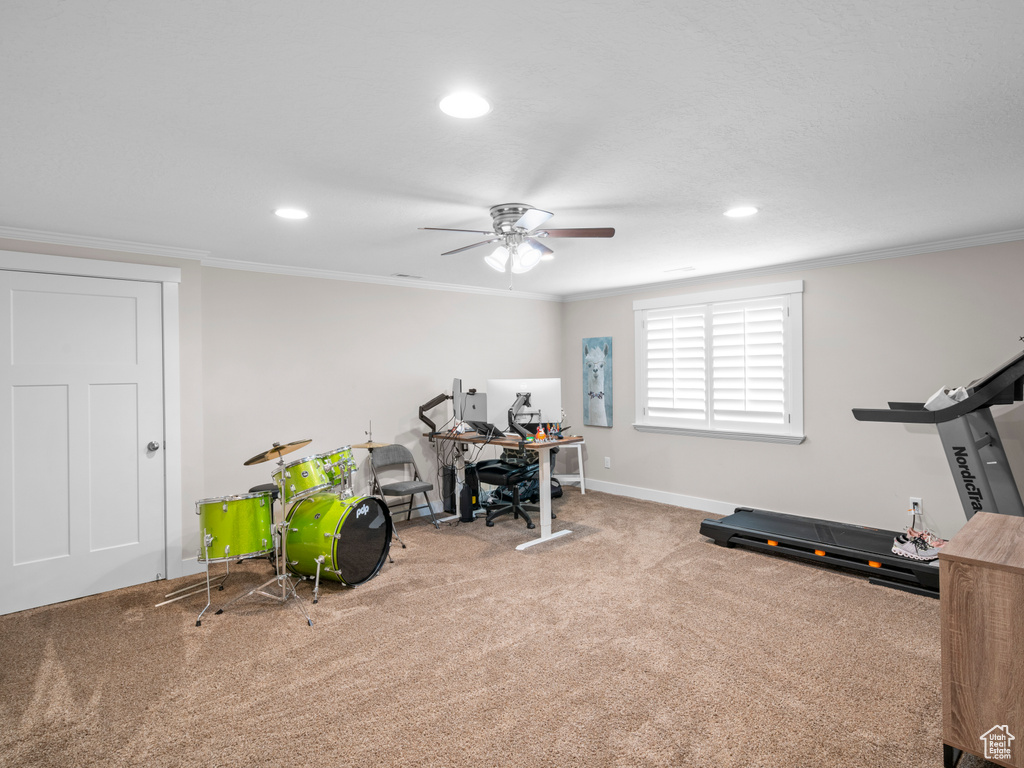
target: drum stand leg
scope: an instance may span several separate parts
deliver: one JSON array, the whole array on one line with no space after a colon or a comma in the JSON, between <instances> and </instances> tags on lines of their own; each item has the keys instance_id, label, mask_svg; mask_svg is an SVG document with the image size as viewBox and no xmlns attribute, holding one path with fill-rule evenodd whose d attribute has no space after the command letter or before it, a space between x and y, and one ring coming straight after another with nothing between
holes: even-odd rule
<instances>
[{"instance_id":1,"label":"drum stand leg","mask_svg":"<svg viewBox=\"0 0 1024 768\"><path fill-rule=\"evenodd\" d=\"M310 627L313 623L302 604L302 599L297 595L296 584L282 569L282 564L287 565L287 546L286 542L287 526L287 519L285 515L285 521L278 525L276 531L280 553L277 559L276 572L275 576L246 593L235 597L216 611L215 615L221 615L226 608L243 598L258 594L283 603L293 599L297 608L303 616ZM280 584L281 590L280 595L264 590L274 583ZM284 464L279 458L279 464ZM284 474L282 469L282 483Z\"/></svg>"},{"instance_id":2,"label":"drum stand leg","mask_svg":"<svg viewBox=\"0 0 1024 768\"><path fill-rule=\"evenodd\" d=\"M324 555L320 555L316 560L317 564L317 569L314 586L313 595L313 602L315 605L318 601L319 587L319 583L322 563L326 560Z\"/></svg>"},{"instance_id":3,"label":"drum stand leg","mask_svg":"<svg viewBox=\"0 0 1024 768\"><path fill-rule=\"evenodd\" d=\"M165 595L166 598L171 598L155 605L155 607L160 607L200 593L205 590L207 586L205 580L197 583L181 588ZM218 589L223 590L223 585L227 578L228 574L226 573L213 582L218 585ZM207 581L208 579L208 562L207 564Z\"/></svg>"},{"instance_id":4,"label":"drum stand leg","mask_svg":"<svg viewBox=\"0 0 1024 768\"><path fill-rule=\"evenodd\" d=\"M211 604L210 580L209 575L209 561L207 556L206 567L206 581L207 603L203 608L197 617L195 626L201 626L201 616L207 611ZM227 572L225 575L225 581L227 577ZM205 545L203 549L206 549Z\"/></svg>"},{"instance_id":5,"label":"drum stand leg","mask_svg":"<svg viewBox=\"0 0 1024 768\"><path fill-rule=\"evenodd\" d=\"M204 528L205 580L179 589L165 595L167 599L159 603L154 607L160 607L200 593L206 590L208 598L207 609L210 603L211 582L209 571L209 561L208 544L206 540L206 533ZM223 590L223 586L229 575L230 562L225 561L226 569L225 574L213 583L218 584L218 589ZM197 627L199 624L197 619Z\"/></svg>"}]
</instances>

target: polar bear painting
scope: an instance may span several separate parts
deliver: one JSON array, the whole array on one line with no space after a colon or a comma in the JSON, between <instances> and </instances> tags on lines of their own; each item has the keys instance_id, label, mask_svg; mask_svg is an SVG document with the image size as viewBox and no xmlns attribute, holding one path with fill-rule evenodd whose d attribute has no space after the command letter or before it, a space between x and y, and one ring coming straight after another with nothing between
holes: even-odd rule
<instances>
[{"instance_id":1,"label":"polar bear painting","mask_svg":"<svg viewBox=\"0 0 1024 768\"><path fill-rule=\"evenodd\" d=\"M583 339L583 382L584 424L590 426L612 426L612 337L595 337Z\"/></svg>"}]
</instances>

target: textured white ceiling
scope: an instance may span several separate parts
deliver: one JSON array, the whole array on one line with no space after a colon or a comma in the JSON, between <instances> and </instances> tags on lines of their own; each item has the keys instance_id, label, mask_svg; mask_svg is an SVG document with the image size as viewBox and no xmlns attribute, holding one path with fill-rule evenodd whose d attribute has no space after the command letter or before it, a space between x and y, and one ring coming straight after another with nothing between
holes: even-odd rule
<instances>
[{"instance_id":1,"label":"textured white ceiling","mask_svg":"<svg viewBox=\"0 0 1024 768\"><path fill-rule=\"evenodd\" d=\"M508 281L482 263L486 248L442 258L440 252L473 242L474 235L417 231L421 225L488 229L488 206L520 201L556 212L552 227L614 226L614 240L550 240L557 258L514 280L519 291L567 295L1024 228L1024 4L1016 0L865 2L620 0L488 2L354 2L282 0L2 0L0 15L0 226L202 250L217 259L376 276L408 273L432 282L502 289ZM474 122L448 118L436 108L442 95L469 86L491 99L494 112ZM271 214L281 204L307 208L309 220L288 223ZM738 203L758 206L762 213L750 219L727 219L722 211Z\"/></svg>"}]
</instances>

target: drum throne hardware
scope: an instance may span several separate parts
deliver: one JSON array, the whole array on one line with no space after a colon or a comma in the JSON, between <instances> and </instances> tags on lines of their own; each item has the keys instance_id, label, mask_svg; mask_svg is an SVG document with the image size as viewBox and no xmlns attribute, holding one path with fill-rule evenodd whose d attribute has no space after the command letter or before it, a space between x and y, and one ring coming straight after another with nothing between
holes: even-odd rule
<instances>
[{"instance_id":1,"label":"drum throne hardware","mask_svg":"<svg viewBox=\"0 0 1024 768\"><path fill-rule=\"evenodd\" d=\"M257 594L283 603L293 600L295 606L303 616L309 626L314 626L296 591L297 582L289 576L286 567L288 562L287 545L287 514L283 514L284 521L273 526L273 533L276 537L275 551L280 553L276 557L274 577L259 585L248 592L235 597L216 611L215 615L223 614L224 610L239 600ZM265 462L277 457L277 469L272 475L279 485L283 511L288 504L288 500L304 498L316 492L309 487L300 489L298 482L293 488L289 473L282 457L310 443L311 439L282 445L274 442L272 449L257 455L244 462L245 466ZM309 460L302 460L288 465L288 467L297 466ZM277 585L272 592L266 589L272 585ZM305 480L313 476L312 471Z\"/></svg>"}]
</instances>

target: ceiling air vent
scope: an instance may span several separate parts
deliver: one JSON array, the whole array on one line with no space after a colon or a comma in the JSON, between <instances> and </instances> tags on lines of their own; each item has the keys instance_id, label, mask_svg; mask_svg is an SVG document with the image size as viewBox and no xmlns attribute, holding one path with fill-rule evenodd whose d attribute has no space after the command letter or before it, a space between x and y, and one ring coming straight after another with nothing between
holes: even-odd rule
<instances>
[{"instance_id":1,"label":"ceiling air vent","mask_svg":"<svg viewBox=\"0 0 1024 768\"><path fill-rule=\"evenodd\" d=\"M414 279L423 279L422 276L408 274L402 273L394 273L390 276L395 278Z\"/></svg>"}]
</instances>

